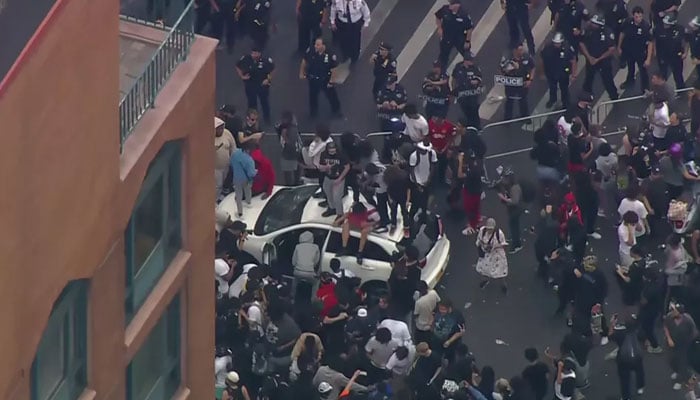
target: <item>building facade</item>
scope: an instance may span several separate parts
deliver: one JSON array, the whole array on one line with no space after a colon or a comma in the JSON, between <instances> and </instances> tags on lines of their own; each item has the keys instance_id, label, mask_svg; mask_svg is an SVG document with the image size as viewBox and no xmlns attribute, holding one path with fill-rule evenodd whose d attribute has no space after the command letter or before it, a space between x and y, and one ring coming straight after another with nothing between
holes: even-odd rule
<instances>
[{"instance_id":1,"label":"building facade","mask_svg":"<svg viewBox=\"0 0 700 400\"><path fill-rule=\"evenodd\" d=\"M214 296L211 263L214 248L213 121L215 90L215 41L191 35L190 18L180 18L178 31L172 26L161 27L119 18L119 1L56 0L0 83L0 180L4 193L0 198L0 255L2 262L0 281L0 350L5 360L0 365L0 398L11 400L107 399L112 400L213 399ZM173 34L187 38L187 46L174 53ZM151 73L133 74L151 69L162 73L156 83ZM169 58L168 70L150 65ZM132 52L152 51L147 57Z\"/></svg>"}]
</instances>

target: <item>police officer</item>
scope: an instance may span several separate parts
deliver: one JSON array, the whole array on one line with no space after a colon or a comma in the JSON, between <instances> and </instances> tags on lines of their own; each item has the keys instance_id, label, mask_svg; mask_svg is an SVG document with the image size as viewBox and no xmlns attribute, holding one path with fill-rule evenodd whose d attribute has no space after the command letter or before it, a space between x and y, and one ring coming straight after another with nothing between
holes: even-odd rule
<instances>
[{"instance_id":1,"label":"police officer","mask_svg":"<svg viewBox=\"0 0 700 400\"><path fill-rule=\"evenodd\" d=\"M618 93L614 83L612 68L612 60L616 50L614 33L606 26L604 18L599 15L593 15L588 24L589 29L586 32L579 46L582 53L586 59L585 77L583 85L583 90L591 94L596 72L600 72L601 77L604 86L611 100L616 100L618 97Z\"/></svg>"},{"instance_id":2,"label":"police officer","mask_svg":"<svg viewBox=\"0 0 700 400\"><path fill-rule=\"evenodd\" d=\"M616 36L620 34L623 25L627 18L629 17L625 0L599 0L596 4L596 9L604 18L606 22L606 26L610 28L616 35Z\"/></svg>"},{"instance_id":3,"label":"police officer","mask_svg":"<svg viewBox=\"0 0 700 400\"><path fill-rule=\"evenodd\" d=\"M554 18L554 24L555 30L563 34L566 41L578 52L579 48L579 44L583 34L582 23L589 19L589 11L580 0L562 0L561 5Z\"/></svg>"},{"instance_id":4,"label":"police officer","mask_svg":"<svg viewBox=\"0 0 700 400\"><path fill-rule=\"evenodd\" d=\"M298 53L303 54L309 47L313 45L313 41L317 38L322 36L322 27L327 17L326 7L329 0L297 0L296 8L298 27Z\"/></svg>"},{"instance_id":5,"label":"police officer","mask_svg":"<svg viewBox=\"0 0 700 400\"><path fill-rule=\"evenodd\" d=\"M531 57L525 52L523 43L519 43L513 47L512 56L508 57L503 57L500 65L502 73L509 78L519 78L512 80L519 82L505 84L505 92L506 98L504 119L509 120L513 118L513 110L516 99L519 103L520 115L521 118L529 115L528 97L528 93L535 71L535 64Z\"/></svg>"},{"instance_id":6,"label":"police officer","mask_svg":"<svg viewBox=\"0 0 700 400\"><path fill-rule=\"evenodd\" d=\"M567 108L570 100L569 91L569 82L577 78L577 60L576 53L573 47L564 41L564 36L558 32L553 35L551 42L544 47L540 54L543 68L543 72L547 80L549 88L549 99L545 107L552 108L557 101L557 89L561 91L562 108Z\"/></svg>"},{"instance_id":7,"label":"police officer","mask_svg":"<svg viewBox=\"0 0 700 400\"><path fill-rule=\"evenodd\" d=\"M244 82L245 92L247 100L248 109L257 109L258 100L259 98L265 123L270 123L269 91L275 66L272 58L262 56L262 50L258 47L253 47L249 55L242 56L236 65L236 70L239 76Z\"/></svg>"},{"instance_id":8,"label":"police officer","mask_svg":"<svg viewBox=\"0 0 700 400\"><path fill-rule=\"evenodd\" d=\"M669 69L671 70L676 84L676 90L685 88L683 73L683 62L688 53L684 41L685 30L678 24L674 14L666 14L662 20L662 25L653 27L654 44L659 70L664 77L668 77Z\"/></svg>"},{"instance_id":9,"label":"police officer","mask_svg":"<svg viewBox=\"0 0 700 400\"><path fill-rule=\"evenodd\" d=\"M695 66L697 75L700 80L700 16L696 16L690 21L689 26L686 32L687 40L691 54L692 59L691 60Z\"/></svg>"},{"instance_id":10,"label":"police officer","mask_svg":"<svg viewBox=\"0 0 700 400\"><path fill-rule=\"evenodd\" d=\"M679 8L681 4L681 0L653 0L650 7L651 12L653 17L652 18L653 27L662 26L662 20L666 15L671 14L677 14Z\"/></svg>"},{"instance_id":11,"label":"police officer","mask_svg":"<svg viewBox=\"0 0 700 400\"><path fill-rule=\"evenodd\" d=\"M649 80L648 69L651 64L651 60L653 52L653 44L650 24L644 20L644 12L641 7L637 6L632 10L632 16L625 21L618 39L618 46L617 50L621 57L621 68L623 59L627 64L628 71L626 80L621 86L622 89L628 89L634 85L636 66L638 66L640 71L641 87L643 92L649 89Z\"/></svg>"},{"instance_id":12,"label":"police officer","mask_svg":"<svg viewBox=\"0 0 700 400\"><path fill-rule=\"evenodd\" d=\"M337 57L334 53L328 50L322 38L317 38L314 43L314 47L307 50L301 62L299 74L300 79L307 79L309 86L309 94L310 116L316 118L318 111L318 97L320 92L323 91L328 99L333 115L337 117L342 117L341 111L341 107L335 86L335 70L338 65Z\"/></svg>"},{"instance_id":13,"label":"police officer","mask_svg":"<svg viewBox=\"0 0 700 400\"><path fill-rule=\"evenodd\" d=\"M425 111L426 117L429 121L434 115L444 119L448 112L450 92L449 82L447 74L443 72L443 68L439 61L434 61L432 70L425 76L422 87L423 94L425 98Z\"/></svg>"},{"instance_id":14,"label":"police officer","mask_svg":"<svg viewBox=\"0 0 700 400\"><path fill-rule=\"evenodd\" d=\"M392 127L392 118L400 118L407 101L407 93L403 86L397 83L398 79L395 74L390 74L387 78L385 85L379 92L376 98L376 102L381 131L390 131Z\"/></svg>"},{"instance_id":15,"label":"police officer","mask_svg":"<svg viewBox=\"0 0 700 400\"><path fill-rule=\"evenodd\" d=\"M361 32L363 27L369 26L370 20L370 11L368 6L364 0L331 0L330 15L331 29L338 34L338 39L340 43L340 48L345 59L349 59L354 63L359 57L361 42Z\"/></svg>"},{"instance_id":16,"label":"police officer","mask_svg":"<svg viewBox=\"0 0 700 400\"><path fill-rule=\"evenodd\" d=\"M377 96L379 91L385 83L389 75L396 74L397 62L391 52L392 46L385 42L381 42L378 49L370 58L370 62L373 66L373 70L374 80L372 90L372 95L374 99Z\"/></svg>"},{"instance_id":17,"label":"police officer","mask_svg":"<svg viewBox=\"0 0 700 400\"><path fill-rule=\"evenodd\" d=\"M440 51L438 59L443 67L447 66L449 62L449 58L453 47L462 55L466 49L468 51L471 47L471 37L473 28L473 24L470 15L462 6L459 0L449 0L449 4L444 6L435 13L437 25L437 29L440 40Z\"/></svg>"},{"instance_id":18,"label":"police officer","mask_svg":"<svg viewBox=\"0 0 700 400\"><path fill-rule=\"evenodd\" d=\"M222 50L224 47L224 38L229 55L233 52L237 29L235 17L235 12L236 0L213 0L212 4L216 5L215 12L210 15L211 21L211 30L212 36L220 41L217 50Z\"/></svg>"},{"instance_id":19,"label":"police officer","mask_svg":"<svg viewBox=\"0 0 700 400\"><path fill-rule=\"evenodd\" d=\"M529 21L529 9L532 7L531 0L501 0L501 6L505 13L509 28L510 42L511 47L521 41L519 29L521 30L531 54L535 54L536 49Z\"/></svg>"},{"instance_id":20,"label":"police officer","mask_svg":"<svg viewBox=\"0 0 700 400\"><path fill-rule=\"evenodd\" d=\"M269 38L269 27L271 20L271 0L239 0L236 9L237 20L242 21L255 46L264 50Z\"/></svg>"},{"instance_id":21,"label":"police officer","mask_svg":"<svg viewBox=\"0 0 700 400\"><path fill-rule=\"evenodd\" d=\"M483 92L483 76L481 71L474 61L474 55L470 52L465 52L462 63L457 64L452 72L451 81L451 87L466 121L468 126L473 126L480 130L481 128L481 123L479 114L480 96Z\"/></svg>"}]
</instances>

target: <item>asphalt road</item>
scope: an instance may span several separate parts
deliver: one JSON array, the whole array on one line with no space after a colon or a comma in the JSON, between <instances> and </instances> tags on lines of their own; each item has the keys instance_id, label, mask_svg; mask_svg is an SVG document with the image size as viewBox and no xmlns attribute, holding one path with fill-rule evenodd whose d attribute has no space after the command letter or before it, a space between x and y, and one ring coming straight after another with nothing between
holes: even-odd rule
<instances>
[{"instance_id":1,"label":"asphalt road","mask_svg":"<svg viewBox=\"0 0 700 400\"><path fill-rule=\"evenodd\" d=\"M471 237L465 238L461 233L464 223L460 215L450 215L445 221L447 233L454 246L447 274L438 288L441 295L449 297L464 314L467 322L465 341L476 355L479 365L492 365L499 377L510 377L520 372L526 363L522 355L523 349L530 346L556 349L567 330L563 319L552 316L556 305L555 295L534 277L535 260L532 245L534 236L524 232L525 248L515 256L510 256L509 293L504 297L496 287L478 288L479 278L474 270L477 254ZM345 119L331 121L332 131L339 132L348 130L364 135L377 130L373 100L370 95L372 79L369 57L381 40L394 44L394 55L407 54L399 59L402 85L406 87L410 98L416 101L422 79L438 53L438 39L432 32L432 8L445 2L441 0L367 0L371 8L390 12L384 23L373 28L377 33L367 42L360 59L339 89ZM314 122L305 117L308 113L306 83L298 79L299 56L293 53L296 46L296 26L293 1L273 1L274 16L278 31L273 34L266 55L274 58L277 67L273 84L271 101L274 117L288 108L299 115L302 132L313 132ZM479 34L477 60L487 77L493 74L508 41L507 26L495 0L465 2L475 22L484 21L477 27ZM526 152L532 141L531 133L519 123L484 131L489 157L486 165L491 173L499 165L508 165L523 176L532 175L534 167ZM232 103L242 110L245 105L242 84L234 70L235 61L250 49L250 39L242 38L236 44L234 53L219 52L217 59L217 99L219 104ZM620 398L615 363L603 361L603 353L612 350L612 344L603 349L597 346L593 351L591 386L585 393L588 399L603 400ZM608 300L611 313L619 309L620 295L612 276L617 256L617 240L611 220L599 220L599 229L605 239L591 242L589 249L603 262L600 267L607 272L612 290ZM672 391L665 355L645 355L647 383L646 399L680 399L683 395ZM626 124L630 114L637 115L647 106L643 100L612 108L604 123L607 132ZM538 44L547 43L549 14L543 2L531 11L530 19ZM538 79L532 87L530 95L533 114L545 111L546 83ZM506 225L505 211L493 193L488 193L482 212ZM503 108L499 101L489 104L485 99L481 112L489 123L502 119ZM700 1L686 0L680 18L684 25L693 15L700 14ZM276 136L271 135L262 147L273 161L279 158ZM528 231L538 210L533 209L522 221L523 230ZM606 99L601 97L602 85L597 78L594 92L597 104ZM486 92L497 97L499 88L494 89L492 80L486 78ZM443 196L437 196L436 209L444 212L445 206ZM454 120L461 116L454 106L448 116ZM321 115L329 112L327 103L321 98ZM638 89L621 92L622 97L637 95ZM630 7L639 4L647 6L648 0L632 0ZM617 135L607 137L613 143L618 143ZM574 94L583 77L581 73L581 79L574 83ZM496 339L502 340L506 345L496 345ZM589 7L594 0L585 0ZM695 78L688 75L688 83ZM624 71L615 78L624 77Z\"/></svg>"}]
</instances>

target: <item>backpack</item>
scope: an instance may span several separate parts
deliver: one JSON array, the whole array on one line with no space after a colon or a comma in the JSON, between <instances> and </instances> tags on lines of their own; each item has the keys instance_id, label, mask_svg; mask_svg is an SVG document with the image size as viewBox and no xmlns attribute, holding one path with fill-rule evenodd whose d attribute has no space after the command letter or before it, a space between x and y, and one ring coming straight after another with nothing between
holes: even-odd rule
<instances>
[{"instance_id":1,"label":"backpack","mask_svg":"<svg viewBox=\"0 0 700 400\"><path fill-rule=\"evenodd\" d=\"M641 360L642 355L642 351L641 346L636 336L629 332L626 334L618 353L621 361L627 363L632 363Z\"/></svg>"}]
</instances>

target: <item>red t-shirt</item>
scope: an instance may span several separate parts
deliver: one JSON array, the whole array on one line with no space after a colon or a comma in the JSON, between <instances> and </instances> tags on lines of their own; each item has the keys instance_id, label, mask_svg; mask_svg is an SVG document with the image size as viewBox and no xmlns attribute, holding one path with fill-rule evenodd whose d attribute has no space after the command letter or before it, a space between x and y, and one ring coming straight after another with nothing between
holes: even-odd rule
<instances>
[{"instance_id":1,"label":"red t-shirt","mask_svg":"<svg viewBox=\"0 0 700 400\"><path fill-rule=\"evenodd\" d=\"M429 135L432 146L438 152L443 152L451 142L455 134L455 126L447 120L443 120L440 124L431 119L428 124L429 126Z\"/></svg>"},{"instance_id":2,"label":"red t-shirt","mask_svg":"<svg viewBox=\"0 0 700 400\"><path fill-rule=\"evenodd\" d=\"M328 315L329 311L336 305L339 303L335 294L335 283L329 283L327 284L321 284L318 290L316 295L318 299L322 300L322 309L320 315L322 318Z\"/></svg>"}]
</instances>

